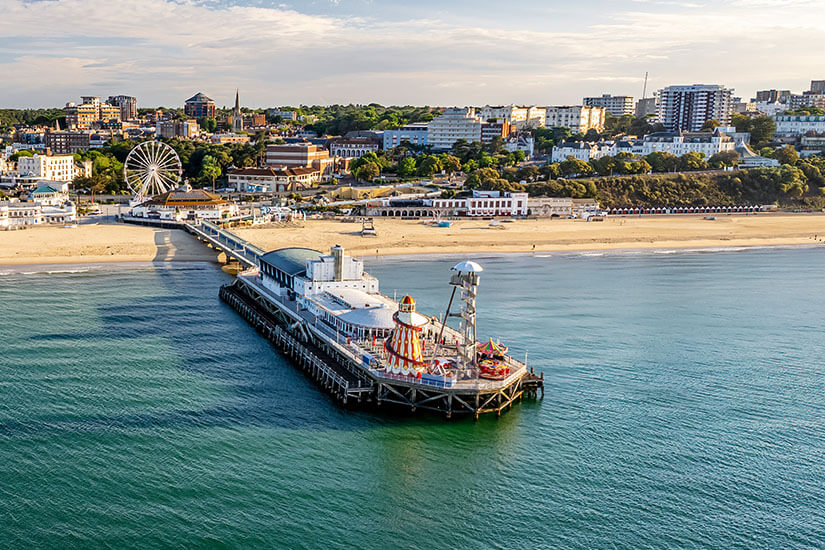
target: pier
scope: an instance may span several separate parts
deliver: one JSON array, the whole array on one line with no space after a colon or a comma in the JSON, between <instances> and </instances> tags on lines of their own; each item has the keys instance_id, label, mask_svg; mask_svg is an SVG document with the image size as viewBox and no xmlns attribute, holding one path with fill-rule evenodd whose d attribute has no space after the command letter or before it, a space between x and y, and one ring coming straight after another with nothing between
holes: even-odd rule
<instances>
[{"instance_id":1,"label":"pier","mask_svg":"<svg viewBox=\"0 0 825 550\"><path fill-rule=\"evenodd\" d=\"M209 221L183 223L182 227L199 240L212 247L223 252L228 259L233 259L246 268L258 267L258 258L265 253L262 249Z\"/></svg>"}]
</instances>

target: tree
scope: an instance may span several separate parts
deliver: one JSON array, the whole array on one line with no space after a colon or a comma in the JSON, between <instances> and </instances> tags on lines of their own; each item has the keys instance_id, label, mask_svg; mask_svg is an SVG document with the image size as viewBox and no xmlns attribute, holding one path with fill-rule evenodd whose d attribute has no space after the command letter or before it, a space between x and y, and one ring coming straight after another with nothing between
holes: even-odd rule
<instances>
[{"instance_id":1,"label":"tree","mask_svg":"<svg viewBox=\"0 0 825 550\"><path fill-rule=\"evenodd\" d=\"M437 157L430 155L423 155L420 159L418 167L418 176L428 177L442 170L443 168L440 161Z\"/></svg>"},{"instance_id":2,"label":"tree","mask_svg":"<svg viewBox=\"0 0 825 550\"><path fill-rule=\"evenodd\" d=\"M415 159L411 157L408 157L401 160L398 164L397 172L398 176L403 177L410 177L415 175L416 171L416 164Z\"/></svg>"},{"instance_id":3,"label":"tree","mask_svg":"<svg viewBox=\"0 0 825 550\"><path fill-rule=\"evenodd\" d=\"M571 155L566 160L561 162L559 166L562 175L566 176L583 175L591 174L593 170L589 163L576 158Z\"/></svg>"},{"instance_id":4,"label":"tree","mask_svg":"<svg viewBox=\"0 0 825 550\"><path fill-rule=\"evenodd\" d=\"M721 122L715 119L707 119L700 130L703 131L712 131L716 128L722 126Z\"/></svg>"},{"instance_id":5,"label":"tree","mask_svg":"<svg viewBox=\"0 0 825 550\"><path fill-rule=\"evenodd\" d=\"M704 156L702 153L690 152L679 157L679 165L681 170L685 171L706 170L708 167L708 163L704 160Z\"/></svg>"},{"instance_id":6,"label":"tree","mask_svg":"<svg viewBox=\"0 0 825 550\"><path fill-rule=\"evenodd\" d=\"M221 166L217 159L211 155L207 155L202 158L200 176L205 179L211 180L213 194L215 191L215 179L221 175Z\"/></svg>"},{"instance_id":7,"label":"tree","mask_svg":"<svg viewBox=\"0 0 825 550\"><path fill-rule=\"evenodd\" d=\"M734 151L724 151L712 155L708 161L709 166L717 169L737 166L739 161L739 154Z\"/></svg>"},{"instance_id":8,"label":"tree","mask_svg":"<svg viewBox=\"0 0 825 550\"><path fill-rule=\"evenodd\" d=\"M800 158L798 153L794 147L790 146L786 146L779 149L774 152L773 157L777 160L783 165L795 165Z\"/></svg>"},{"instance_id":9,"label":"tree","mask_svg":"<svg viewBox=\"0 0 825 550\"><path fill-rule=\"evenodd\" d=\"M371 182L380 175L380 168L376 162L371 161L364 164L357 168L354 172L355 177L359 180Z\"/></svg>"},{"instance_id":10,"label":"tree","mask_svg":"<svg viewBox=\"0 0 825 550\"><path fill-rule=\"evenodd\" d=\"M732 117L732 123L738 132L746 132L751 133L750 142L756 149L772 141L776 130L776 125L773 118L767 116L749 117L735 113Z\"/></svg>"},{"instance_id":11,"label":"tree","mask_svg":"<svg viewBox=\"0 0 825 550\"><path fill-rule=\"evenodd\" d=\"M447 174L451 174L461 170L461 161L458 157L444 153L439 156L439 160L444 170Z\"/></svg>"},{"instance_id":12,"label":"tree","mask_svg":"<svg viewBox=\"0 0 825 550\"><path fill-rule=\"evenodd\" d=\"M492 168L480 168L468 176L465 181L465 188L470 189L475 189L481 187L486 182L494 181L500 179L498 171Z\"/></svg>"},{"instance_id":13,"label":"tree","mask_svg":"<svg viewBox=\"0 0 825 550\"><path fill-rule=\"evenodd\" d=\"M217 122L215 118L211 117L202 117L197 121L202 130L206 132L211 133L215 132L217 126Z\"/></svg>"},{"instance_id":14,"label":"tree","mask_svg":"<svg viewBox=\"0 0 825 550\"><path fill-rule=\"evenodd\" d=\"M679 166L679 158L668 152L655 151L645 156L645 160L649 163L653 172L673 172L677 170Z\"/></svg>"},{"instance_id":15,"label":"tree","mask_svg":"<svg viewBox=\"0 0 825 550\"><path fill-rule=\"evenodd\" d=\"M32 157L33 155L32 151L26 150L21 150L9 156L9 160L14 162L18 160L19 158L24 157Z\"/></svg>"}]
</instances>

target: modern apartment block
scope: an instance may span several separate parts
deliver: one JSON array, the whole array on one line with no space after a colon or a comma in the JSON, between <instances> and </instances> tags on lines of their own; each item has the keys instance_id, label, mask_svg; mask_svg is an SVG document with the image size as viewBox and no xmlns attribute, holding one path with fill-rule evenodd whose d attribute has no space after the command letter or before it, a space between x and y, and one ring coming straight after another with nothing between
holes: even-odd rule
<instances>
[{"instance_id":1,"label":"modern apartment block","mask_svg":"<svg viewBox=\"0 0 825 550\"><path fill-rule=\"evenodd\" d=\"M120 119L124 121L133 120L137 120L137 99L134 97L122 95L110 96L107 101L107 104L119 107L120 109Z\"/></svg>"},{"instance_id":2,"label":"modern apartment block","mask_svg":"<svg viewBox=\"0 0 825 550\"><path fill-rule=\"evenodd\" d=\"M418 146L424 146L428 144L428 123L413 123L390 130L383 131L383 149L387 150L398 146L405 142Z\"/></svg>"},{"instance_id":3,"label":"modern apartment block","mask_svg":"<svg viewBox=\"0 0 825 550\"><path fill-rule=\"evenodd\" d=\"M469 142L481 141L482 118L477 117L474 108L447 108L442 114L431 121L428 126L428 144L435 150L449 150L457 140L463 139Z\"/></svg>"},{"instance_id":4,"label":"modern apartment block","mask_svg":"<svg viewBox=\"0 0 825 550\"><path fill-rule=\"evenodd\" d=\"M184 108L185 115L198 119L204 117L215 117L216 107L214 101L203 93L199 92L185 101Z\"/></svg>"},{"instance_id":5,"label":"modern apartment block","mask_svg":"<svg viewBox=\"0 0 825 550\"><path fill-rule=\"evenodd\" d=\"M719 85L709 85L695 84L682 86L669 86L659 91L658 98L658 121L669 131L700 131L707 120L717 120L724 126L729 126L733 107L732 100L733 90Z\"/></svg>"},{"instance_id":6,"label":"modern apartment block","mask_svg":"<svg viewBox=\"0 0 825 550\"><path fill-rule=\"evenodd\" d=\"M608 94L604 94L599 97L587 97L583 98L584 105L594 107L601 107L605 109L607 113L615 117L620 117L634 114L634 98L631 96L615 96Z\"/></svg>"},{"instance_id":7,"label":"modern apartment block","mask_svg":"<svg viewBox=\"0 0 825 550\"><path fill-rule=\"evenodd\" d=\"M651 98L647 98L639 99L636 104L635 111L635 116L638 118L643 118L649 115L655 115L657 112L657 100L656 96Z\"/></svg>"},{"instance_id":8,"label":"modern apartment block","mask_svg":"<svg viewBox=\"0 0 825 550\"><path fill-rule=\"evenodd\" d=\"M549 128L558 127L565 127L570 129L574 133L585 134L592 129L602 133L604 129L605 117L606 113L605 109L601 107L594 107L583 105L576 106L551 106L545 108L545 127Z\"/></svg>"},{"instance_id":9,"label":"modern apartment block","mask_svg":"<svg viewBox=\"0 0 825 550\"><path fill-rule=\"evenodd\" d=\"M65 108L66 116L66 124L69 129L89 129L97 125L108 122L119 122L121 119L121 112L120 107L101 102L99 96L81 96L81 104L67 103Z\"/></svg>"}]
</instances>

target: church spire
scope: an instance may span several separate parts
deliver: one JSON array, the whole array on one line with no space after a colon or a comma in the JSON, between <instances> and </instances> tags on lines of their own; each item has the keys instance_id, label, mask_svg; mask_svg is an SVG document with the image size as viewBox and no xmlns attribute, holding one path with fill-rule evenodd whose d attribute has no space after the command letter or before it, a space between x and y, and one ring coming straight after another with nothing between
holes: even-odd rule
<instances>
[{"instance_id":1,"label":"church spire","mask_svg":"<svg viewBox=\"0 0 825 550\"><path fill-rule=\"evenodd\" d=\"M236 112L240 110L239 99L239 92L237 88L236 89L236 93L235 108Z\"/></svg>"}]
</instances>

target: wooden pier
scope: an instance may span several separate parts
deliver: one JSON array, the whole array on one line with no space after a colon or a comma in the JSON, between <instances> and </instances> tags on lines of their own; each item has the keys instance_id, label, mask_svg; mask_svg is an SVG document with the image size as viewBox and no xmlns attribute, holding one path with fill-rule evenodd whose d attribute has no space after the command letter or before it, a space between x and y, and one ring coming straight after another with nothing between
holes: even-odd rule
<instances>
[{"instance_id":1,"label":"wooden pier","mask_svg":"<svg viewBox=\"0 0 825 550\"><path fill-rule=\"evenodd\" d=\"M339 404L350 407L392 407L414 412L421 410L443 414L449 419L454 415L470 415L477 419L482 414L494 413L498 416L524 397L535 399L544 394L544 374L536 375L531 368L504 381L478 380L473 383L461 383L451 387L429 385L408 377L365 368L342 346L326 338L317 328L308 323L288 307L264 295L261 289L240 277L231 284L223 286L220 291L220 298L233 308Z\"/></svg>"}]
</instances>

